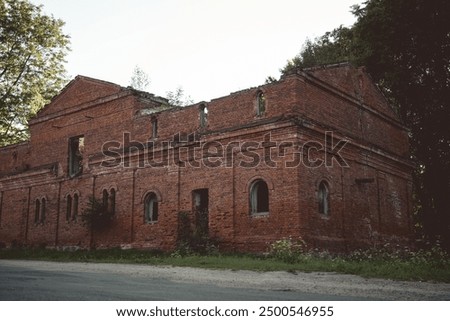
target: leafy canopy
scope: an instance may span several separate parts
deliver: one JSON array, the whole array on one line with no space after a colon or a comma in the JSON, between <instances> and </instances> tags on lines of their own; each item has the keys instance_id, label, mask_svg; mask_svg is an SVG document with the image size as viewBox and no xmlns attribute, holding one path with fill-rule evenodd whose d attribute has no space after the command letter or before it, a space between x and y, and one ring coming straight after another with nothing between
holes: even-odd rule
<instances>
[{"instance_id":1,"label":"leafy canopy","mask_svg":"<svg viewBox=\"0 0 450 321\"><path fill-rule=\"evenodd\" d=\"M335 63L354 60L352 51L353 37L353 33L352 29L341 26L330 32L327 32L322 36L313 41L307 39L301 51L298 55L288 62L286 66L280 71L284 74L296 68L306 68L315 66Z\"/></svg>"},{"instance_id":2,"label":"leafy canopy","mask_svg":"<svg viewBox=\"0 0 450 321\"><path fill-rule=\"evenodd\" d=\"M69 49L69 37L62 32L63 21L43 14L40 6L36 6L25 0L0 0L0 146L6 145L24 140L28 137L26 122L57 93L66 80L65 76L64 59Z\"/></svg>"}]
</instances>

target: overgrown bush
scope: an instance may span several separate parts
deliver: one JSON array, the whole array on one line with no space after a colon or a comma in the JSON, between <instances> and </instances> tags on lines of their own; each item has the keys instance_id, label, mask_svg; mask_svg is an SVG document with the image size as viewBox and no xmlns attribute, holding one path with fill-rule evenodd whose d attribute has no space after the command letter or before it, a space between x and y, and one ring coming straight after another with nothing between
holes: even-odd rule
<instances>
[{"instance_id":1,"label":"overgrown bush","mask_svg":"<svg viewBox=\"0 0 450 321\"><path fill-rule=\"evenodd\" d=\"M93 230L97 230L98 231L104 229L109 226L112 222L114 214L103 202L91 196L89 199L87 206L82 212L81 216L83 221Z\"/></svg>"},{"instance_id":2,"label":"overgrown bush","mask_svg":"<svg viewBox=\"0 0 450 321\"><path fill-rule=\"evenodd\" d=\"M359 262L368 261L378 261L403 262L413 264L425 264L439 266L450 266L450 258L447 252L440 247L439 244L433 246L428 249L424 249L414 250L408 247L401 247L393 246L388 243L380 247L376 247L364 250L355 250L345 257L346 260Z\"/></svg>"},{"instance_id":3,"label":"overgrown bush","mask_svg":"<svg viewBox=\"0 0 450 321\"><path fill-rule=\"evenodd\" d=\"M171 255L175 257L193 255L199 254L204 255L215 255L219 253L218 245L219 241L210 237L206 227L198 222L196 224L192 224L190 218L190 212L178 212L178 238L177 249Z\"/></svg>"},{"instance_id":4,"label":"overgrown bush","mask_svg":"<svg viewBox=\"0 0 450 321\"><path fill-rule=\"evenodd\" d=\"M290 263L295 263L300 261L303 255L306 251L306 244L304 240L300 238L294 239L293 240L291 237L278 240L270 244L269 248L269 252L270 256L278 259L285 262Z\"/></svg>"}]
</instances>

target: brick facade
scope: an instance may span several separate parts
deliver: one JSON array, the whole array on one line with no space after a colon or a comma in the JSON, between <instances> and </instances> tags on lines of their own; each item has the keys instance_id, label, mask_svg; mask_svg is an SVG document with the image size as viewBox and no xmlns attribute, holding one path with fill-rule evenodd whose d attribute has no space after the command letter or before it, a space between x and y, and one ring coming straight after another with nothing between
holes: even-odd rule
<instances>
[{"instance_id":1,"label":"brick facade","mask_svg":"<svg viewBox=\"0 0 450 321\"><path fill-rule=\"evenodd\" d=\"M411 165L408 160L408 140L407 131L363 69L345 64L297 71L283 77L279 81L182 108L169 106L164 98L79 75L29 122L31 141L0 148L0 243L6 247L19 245L57 247L132 247L174 250L180 237L181 216L186 216L192 230L200 227L199 219L206 220L205 230L224 250L265 251L269 242L286 237L301 237L312 245L333 250L345 250L390 242L408 242L411 236ZM91 196L101 200L105 195L114 206L112 223L102 230L91 230L80 217ZM40 216L44 202L44 218Z\"/></svg>"}]
</instances>

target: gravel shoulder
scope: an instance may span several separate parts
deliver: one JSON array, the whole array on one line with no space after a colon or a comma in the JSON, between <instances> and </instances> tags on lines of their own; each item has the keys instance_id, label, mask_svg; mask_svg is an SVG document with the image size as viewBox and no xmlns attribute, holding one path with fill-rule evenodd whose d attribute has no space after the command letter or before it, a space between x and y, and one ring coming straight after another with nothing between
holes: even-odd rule
<instances>
[{"instance_id":1,"label":"gravel shoulder","mask_svg":"<svg viewBox=\"0 0 450 321\"><path fill-rule=\"evenodd\" d=\"M333 273L305 273L301 272L293 273L281 271L271 272L240 271L207 269L180 267L124 264L94 263L79 263L11 260L0 260L1 265L13 268L18 267L43 271L105 273L125 275L131 277L147 277L153 279L162 279L181 283L212 284L216 286L228 288L247 288L265 290L290 291L299 291L311 293L364 297L370 300L450 300L450 284L444 283L396 281L381 279L368 279L358 276Z\"/></svg>"}]
</instances>

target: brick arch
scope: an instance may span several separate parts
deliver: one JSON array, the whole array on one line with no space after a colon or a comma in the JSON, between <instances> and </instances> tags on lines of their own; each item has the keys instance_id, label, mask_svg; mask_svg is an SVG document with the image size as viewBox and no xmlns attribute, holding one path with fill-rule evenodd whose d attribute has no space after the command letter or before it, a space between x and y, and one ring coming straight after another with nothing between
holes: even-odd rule
<instances>
[{"instance_id":1,"label":"brick arch","mask_svg":"<svg viewBox=\"0 0 450 321\"><path fill-rule=\"evenodd\" d=\"M39 200L40 203L42 203L42 199L43 201L44 199L47 206L49 202L49 197L48 199L47 195L38 195L40 196L36 196L34 199L34 203L37 201L35 200Z\"/></svg>"},{"instance_id":2,"label":"brick arch","mask_svg":"<svg viewBox=\"0 0 450 321\"><path fill-rule=\"evenodd\" d=\"M264 176L258 175L254 175L256 176L251 177L248 181L245 188L245 193L248 193L253 183L257 180L261 180L265 181L268 187L269 191L273 191L274 190L274 186L273 181L269 178Z\"/></svg>"},{"instance_id":3,"label":"brick arch","mask_svg":"<svg viewBox=\"0 0 450 321\"><path fill-rule=\"evenodd\" d=\"M255 89L254 97L257 98L258 98L258 96L262 93L264 95L266 95L266 91L261 87Z\"/></svg>"},{"instance_id":4,"label":"brick arch","mask_svg":"<svg viewBox=\"0 0 450 321\"><path fill-rule=\"evenodd\" d=\"M145 198L148 194L153 193L156 195L157 202L162 202L162 196L161 192L158 189L154 188L150 188L152 189L148 189L143 193L141 195L141 204L144 204Z\"/></svg>"},{"instance_id":5,"label":"brick arch","mask_svg":"<svg viewBox=\"0 0 450 321\"><path fill-rule=\"evenodd\" d=\"M255 93L254 98L254 111L256 116L260 117L264 116L264 115L267 111L268 104L267 103L267 98L266 93L262 88L258 88ZM263 99L263 105L264 109L262 111L260 106L261 102L261 96Z\"/></svg>"},{"instance_id":6,"label":"brick arch","mask_svg":"<svg viewBox=\"0 0 450 321\"><path fill-rule=\"evenodd\" d=\"M105 189L109 195L110 193L113 188L116 194L119 190L116 184L114 182L113 184L107 185L102 185L100 189L99 189L102 194Z\"/></svg>"},{"instance_id":7,"label":"brick arch","mask_svg":"<svg viewBox=\"0 0 450 321\"><path fill-rule=\"evenodd\" d=\"M315 192L315 196L319 209L319 214L320 214L322 218L326 218L327 219L330 217L331 213L331 208L332 202L331 198L332 192L332 186L330 182L331 180L327 177L322 177L316 181ZM323 182L324 183L327 192L327 196L324 202L322 203L321 203L320 188ZM319 205L321 204L326 204L327 205Z\"/></svg>"},{"instance_id":8,"label":"brick arch","mask_svg":"<svg viewBox=\"0 0 450 321\"><path fill-rule=\"evenodd\" d=\"M74 189L67 191L64 195L63 199L66 200L69 195L73 197L76 193L80 199L81 198L81 194L79 190L72 190ZM103 192L103 189L102 190Z\"/></svg>"},{"instance_id":9,"label":"brick arch","mask_svg":"<svg viewBox=\"0 0 450 321\"><path fill-rule=\"evenodd\" d=\"M112 189L114 189L116 193L119 191L119 190L116 184L114 183L109 185L108 185L107 189L109 193Z\"/></svg>"},{"instance_id":10,"label":"brick arch","mask_svg":"<svg viewBox=\"0 0 450 321\"><path fill-rule=\"evenodd\" d=\"M316 194L319 188L319 185L324 181L327 185L328 186L330 195L331 195L333 190L334 190L333 181L329 176L323 175L325 176L321 176L315 180L315 190Z\"/></svg>"}]
</instances>

